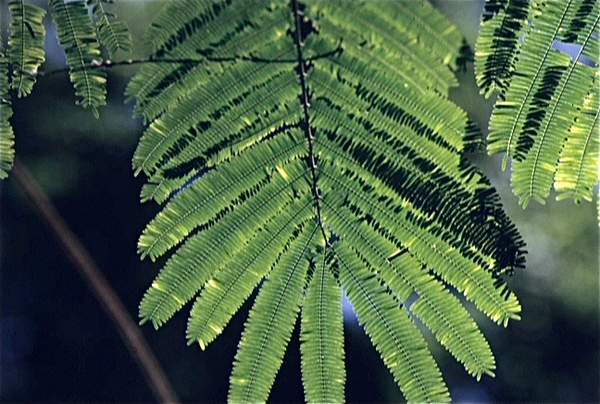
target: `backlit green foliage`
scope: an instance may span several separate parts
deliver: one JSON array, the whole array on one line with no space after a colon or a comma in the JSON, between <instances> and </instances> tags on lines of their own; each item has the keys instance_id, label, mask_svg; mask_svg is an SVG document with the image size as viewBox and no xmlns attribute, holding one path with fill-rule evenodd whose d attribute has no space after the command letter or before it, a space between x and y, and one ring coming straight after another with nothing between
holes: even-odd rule
<instances>
[{"instance_id":1,"label":"backlit green foliage","mask_svg":"<svg viewBox=\"0 0 600 404\"><path fill-rule=\"evenodd\" d=\"M501 92L489 124L490 129L488 150L490 154L505 152L504 169L509 156L512 160L511 186L525 208L531 199L544 203L553 185L560 193L558 199L573 197L576 202L592 199L592 188L599 181L597 103L600 90L598 85L600 54L600 43L597 36L600 17L600 2L593 0L538 1L505 0L488 2L477 44L476 61L479 85L488 96L495 88ZM572 44L576 49L574 57L555 48L563 44Z\"/></svg>"},{"instance_id":2,"label":"backlit green foliage","mask_svg":"<svg viewBox=\"0 0 600 404\"><path fill-rule=\"evenodd\" d=\"M230 381L230 402L266 402L299 314L301 318L302 377L308 402L343 402L345 380L341 302L343 289L364 328L407 399L412 402L445 402L450 398L441 373L414 319L419 319L470 374L479 379L483 374L494 375L495 361L487 341L457 296L457 291L494 322L505 325L519 316L520 306L504 279L523 263L523 241L502 210L498 196L485 177L466 160L462 153L477 144L477 135L463 110L447 99L449 89L458 84L453 72L464 41L458 31L426 1L388 2L326 1L218 1L180 0L167 3L147 32L153 51L151 59L170 61L144 65L126 88L129 98L137 101L134 112L148 123L133 158L133 170L148 177L140 198L166 204L144 230L138 244L139 254L155 259L172 252L140 304L140 319L159 328L194 297L186 338L204 349L216 338L255 288L261 286L241 338ZM403 303L416 294L416 299L409 307Z\"/></svg>"}]
</instances>

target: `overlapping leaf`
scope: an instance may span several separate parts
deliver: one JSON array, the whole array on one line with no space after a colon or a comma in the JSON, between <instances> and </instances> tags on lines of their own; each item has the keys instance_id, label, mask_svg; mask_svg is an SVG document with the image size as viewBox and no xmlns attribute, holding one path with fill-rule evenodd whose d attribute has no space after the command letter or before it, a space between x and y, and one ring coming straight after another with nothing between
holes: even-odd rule
<instances>
[{"instance_id":1,"label":"overlapping leaf","mask_svg":"<svg viewBox=\"0 0 600 404\"><path fill-rule=\"evenodd\" d=\"M482 91L491 92L495 86L502 91L491 118L488 150L490 154L505 152L504 168L509 157L513 160L511 186L525 208L531 199L544 203L553 185L560 190L572 189L571 194L577 202L581 199L581 189L590 189L598 180L598 164L586 175L579 177L581 170L576 166L566 166L566 161L593 163L587 156L588 149L575 150L572 144L582 139L571 139L582 135L581 122L588 123L585 103L591 101L598 93L598 83L600 44L597 34L600 17L600 3L593 0L572 0L568 1L532 1L526 13L526 3L519 1L492 2L501 9L498 13L482 23L476 64L480 67L479 75ZM573 56L556 49L565 44L573 44L576 50ZM593 146L596 133L592 123L589 145ZM531 28L523 30L521 26L529 24L522 18L529 14ZM506 61L507 68L500 69L494 59ZM563 161L560 176L556 177L560 159ZM592 197L586 190L586 200ZM510 44L505 49L501 44ZM501 28L490 30L492 26Z\"/></svg>"}]
</instances>

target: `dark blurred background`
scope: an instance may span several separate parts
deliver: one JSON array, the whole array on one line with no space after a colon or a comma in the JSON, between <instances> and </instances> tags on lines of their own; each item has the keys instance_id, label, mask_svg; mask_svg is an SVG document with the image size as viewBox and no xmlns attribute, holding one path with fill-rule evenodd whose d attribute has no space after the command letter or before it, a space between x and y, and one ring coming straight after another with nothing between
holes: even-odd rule
<instances>
[{"instance_id":1,"label":"dark blurred background","mask_svg":"<svg viewBox=\"0 0 600 404\"><path fill-rule=\"evenodd\" d=\"M499 191L509 216L515 221L528 245L527 268L516 273L510 283L522 303L522 321L511 323L507 329L495 325L484 316L474 313L497 358L496 377L475 381L428 333L427 336L455 403L540 402L599 402L599 327L598 228L595 204L555 203L553 194L545 207L534 203L524 212L509 188L510 173L500 171L502 156L489 157L482 155L475 159ZM155 401L142 375L109 320L11 177L0 184L0 400L7 402L151 402ZM16 134L16 152L90 252L135 319L141 297L160 267L138 260L135 242L144 226L158 210L156 204L139 204L142 180L133 178L130 160L143 127L141 121L131 119L132 105L122 103L125 86L136 67L110 68L108 80L108 106L102 108L99 121L90 112L75 106L75 98L66 73L39 78L31 97L15 100L13 123ZM190 304L157 332L149 324L141 327L181 399L186 402L225 402L235 349L250 305L246 303L219 338L203 353L197 345L187 347L184 335ZM345 306L346 394L348 402L403 402L403 398L387 370L359 326L349 306ZM302 402L303 396L300 375L298 330L295 331L270 397L272 402ZM120 0L116 9L119 16L127 21L134 36L135 52L131 55L118 55L116 59L144 57L149 53L141 35L160 7L160 2ZM452 96L485 131L494 101L479 96L471 63L460 75L461 87L452 91ZM437 1L433 2L460 28L470 45L474 45L484 1ZM64 67L64 58L57 44L55 30L47 25L47 60L42 69L49 70ZM1 1L4 18L7 0Z\"/></svg>"}]
</instances>

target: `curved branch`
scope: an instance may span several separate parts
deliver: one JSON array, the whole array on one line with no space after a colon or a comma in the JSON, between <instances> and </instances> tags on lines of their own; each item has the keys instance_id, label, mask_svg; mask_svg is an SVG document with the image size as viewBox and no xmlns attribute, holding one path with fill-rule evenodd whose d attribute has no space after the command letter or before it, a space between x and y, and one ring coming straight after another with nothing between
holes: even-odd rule
<instances>
[{"instance_id":1,"label":"curved branch","mask_svg":"<svg viewBox=\"0 0 600 404\"><path fill-rule=\"evenodd\" d=\"M12 177L30 200L43 222L47 225L59 242L80 275L91 289L102 308L112 321L122 340L142 371L156 399L163 403L175 403L179 401L167 377L147 343L140 329L133 320L121 301L81 242L67 225L47 196L19 160L16 158L12 171Z\"/></svg>"}]
</instances>

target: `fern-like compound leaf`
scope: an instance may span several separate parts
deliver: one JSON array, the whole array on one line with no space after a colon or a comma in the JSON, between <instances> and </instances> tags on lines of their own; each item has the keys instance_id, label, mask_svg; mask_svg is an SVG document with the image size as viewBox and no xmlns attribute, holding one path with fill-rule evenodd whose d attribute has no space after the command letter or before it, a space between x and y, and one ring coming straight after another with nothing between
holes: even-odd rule
<instances>
[{"instance_id":1,"label":"fern-like compound leaf","mask_svg":"<svg viewBox=\"0 0 600 404\"><path fill-rule=\"evenodd\" d=\"M87 5L92 7L92 11L94 15L98 38L108 51L111 57L119 50L126 52L130 52L133 46L130 32L125 21L117 20L115 15L106 11L104 3L108 3L108 0L88 0Z\"/></svg>"},{"instance_id":2,"label":"fern-like compound leaf","mask_svg":"<svg viewBox=\"0 0 600 404\"><path fill-rule=\"evenodd\" d=\"M11 88L15 89L19 97L23 97L30 94L35 83L35 78L39 67L45 60L45 29L42 21L47 11L34 5L25 4L23 0L14 0L9 3L9 7L11 14L11 21L9 30L10 34L8 45L8 56L13 70Z\"/></svg>"},{"instance_id":3,"label":"fern-like compound leaf","mask_svg":"<svg viewBox=\"0 0 600 404\"><path fill-rule=\"evenodd\" d=\"M504 37L517 38L524 41L518 55L513 51L500 55L505 58L510 55L509 66L518 58L512 69L499 73L486 64L479 77L500 75L500 81L495 83L504 93L496 103L489 125L490 132L488 150L490 154L505 152L504 168L509 157L513 160L511 183L514 193L520 197L520 202L525 208L531 199L544 203L553 185L559 188L558 179L561 184L577 182L577 177L566 178L567 172L562 171L561 178L555 178L561 154L566 153L565 160L571 158L568 153L574 149L566 147L567 140L572 132L570 128L582 119L582 106L591 91L597 94L598 84L600 41L593 35L597 31L600 18L600 3L596 1L580 0L564 1L540 1L530 3L531 26L522 40L523 31L519 26L506 23ZM488 21L483 22L479 42L486 45L499 39L485 28L486 24L502 24L507 16L500 12ZM518 9L520 21L525 12L522 4L513 1L503 2L505 10ZM561 43L570 43L577 46L576 54L572 56L556 49ZM491 56L483 50L478 56L478 63L483 66ZM492 91L491 85L479 80L483 91ZM576 200L580 198L579 194L573 194ZM597 169L596 174L594 182L598 181Z\"/></svg>"},{"instance_id":4,"label":"fern-like compound leaf","mask_svg":"<svg viewBox=\"0 0 600 404\"><path fill-rule=\"evenodd\" d=\"M64 0L51 0L50 5L53 11L53 17L56 25L59 42L64 49L67 63L70 68L70 78L75 88L78 99L77 103L85 108L90 108L95 116L98 117L98 107L106 104L106 74L100 66L102 59L99 45L93 25L84 0L68 2Z\"/></svg>"},{"instance_id":5,"label":"fern-like compound leaf","mask_svg":"<svg viewBox=\"0 0 600 404\"><path fill-rule=\"evenodd\" d=\"M8 61L3 49L2 44L0 44L0 179L6 179L14 163L14 133L10 121L9 121L13 113L12 111L11 100L9 92L9 80Z\"/></svg>"},{"instance_id":6,"label":"fern-like compound leaf","mask_svg":"<svg viewBox=\"0 0 600 404\"><path fill-rule=\"evenodd\" d=\"M137 101L135 112L149 122L133 157L134 172L148 177L141 198L166 204L143 231L138 244L139 253L154 260L174 250L140 304L140 319L161 326L195 296L186 334L189 343L197 342L203 350L221 333L236 312L262 282L234 361L229 398L233 402L261 402L266 401L300 311L302 374L307 402L340 402L344 400L344 365L341 294L345 290L366 330L408 401L448 402L448 390L425 341L412 319L417 317L472 376L493 375L496 365L489 344L453 290L457 291L494 322L504 325L519 317L520 305L504 281L523 263L523 242L501 207L498 196L485 177L461 155L477 141L477 134L464 111L447 99L449 89L457 84L454 72L463 42L459 32L427 2L317 1L303 2L179 0L168 3L147 32L155 59L165 58L174 62L144 65L127 87L128 96ZM418 297L411 306L403 305L412 294Z\"/></svg>"}]
</instances>

